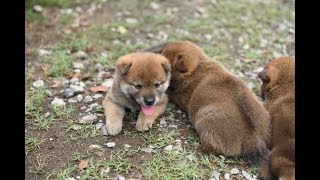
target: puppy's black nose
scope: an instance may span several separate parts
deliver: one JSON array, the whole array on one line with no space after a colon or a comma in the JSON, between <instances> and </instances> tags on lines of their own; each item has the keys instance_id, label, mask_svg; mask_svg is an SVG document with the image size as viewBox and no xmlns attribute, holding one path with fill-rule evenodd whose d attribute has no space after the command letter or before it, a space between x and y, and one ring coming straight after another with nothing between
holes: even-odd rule
<instances>
[{"instance_id":1,"label":"puppy's black nose","mask_svg":"<svg viewBox=\"0 0 320 180\"><path fill-rule=\"evenodd\" d=\"M155 100L156 99L150 98L148 98L144 100L146 105L151 106L154 104Z\"/></svg>"}]
</instances>

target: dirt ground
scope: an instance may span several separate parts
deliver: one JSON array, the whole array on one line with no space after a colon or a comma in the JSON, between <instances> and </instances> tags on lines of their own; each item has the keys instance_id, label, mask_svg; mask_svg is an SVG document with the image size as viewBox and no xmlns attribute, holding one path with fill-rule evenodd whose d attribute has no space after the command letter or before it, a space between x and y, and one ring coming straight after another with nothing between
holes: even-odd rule
<instances>
[{"instance_id":1,"label":"dirt ground","mask_svg":"<svg viewBox=\"0 0 320 180\"><path fill-rule=\"evenodd\" d=\"M94 92L90 88L96 86L110 87L114 70L114 64L119 56L172 40L190 40L201 46L210 57L222 62L227 69L245 81L259 98L261 83L256 75L271 58L295 54L295 24L294 1L268 0L270 1L253 0L227 1L212 0L166 1L134 0L130 1L118 0L78 0L74 1L62 0L55 1L47 0L27 0L25 10L26 15L25 24L25 86L26 92L25 107L25 179L211 179L256 179L257 168L248 164L241 159L209 154L202 151L200 142L193 128L188 124L187 115L176 106L170 103L166 112L159 118L150 131L141 134L135 130L136 114L127 112L122 132L116 136L102 136L99 126L104 119L101 103L106 91ZM63 92L71 86L84 88L80 93L70 97L64 97ZM88 114L94 115L96 119L88 124L82 124L78 121ZM61 99L66 105L51 105L55 98ZM115 147L107 147L111 144L115 143Z\"/></svg>"}]
</instances>

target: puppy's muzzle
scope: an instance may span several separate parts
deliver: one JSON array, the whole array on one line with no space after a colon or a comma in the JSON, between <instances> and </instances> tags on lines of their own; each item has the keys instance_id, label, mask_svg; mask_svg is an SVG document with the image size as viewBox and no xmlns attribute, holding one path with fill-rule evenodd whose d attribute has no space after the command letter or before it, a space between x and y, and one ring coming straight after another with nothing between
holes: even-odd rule
<instances>
[{"instance_id":1,"label":"puppy's muzzle","mask_svg":"<svg viewBox=\"0 0 320 180\"><path fill-rule=\"evenodd\" d=\"M145 104L145 105L150 106L152 106L154 104L155 100L154 98L147 98L144 100Z\"/></svg>"}]
</instances>

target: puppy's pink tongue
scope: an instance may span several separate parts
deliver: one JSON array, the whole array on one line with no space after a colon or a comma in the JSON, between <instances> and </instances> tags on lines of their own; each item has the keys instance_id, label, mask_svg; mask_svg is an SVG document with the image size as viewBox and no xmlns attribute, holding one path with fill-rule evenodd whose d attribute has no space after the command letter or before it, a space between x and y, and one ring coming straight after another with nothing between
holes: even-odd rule
<instances>
[{"instance_id":1,"label":"puppy's pink tongue","mask_svg":"<svg viewBox=\"0 0 320 180\"><path fill-rule=\"evenodd\" d=\"M141 109L145 115L152 115L153 114L155 110L155 106L141 106Z\"/></svg>"}]
</instances>

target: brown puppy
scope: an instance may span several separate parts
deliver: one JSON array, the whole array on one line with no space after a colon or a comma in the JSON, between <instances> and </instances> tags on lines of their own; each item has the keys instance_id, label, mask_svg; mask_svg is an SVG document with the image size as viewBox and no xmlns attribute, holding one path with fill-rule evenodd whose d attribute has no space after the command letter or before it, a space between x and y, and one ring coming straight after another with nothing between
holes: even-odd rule
<instances>
[{"instance_id":1,"label":"brown puppy","mask_svg":"<svg viewBox=\"0 0 320 180\"><path fill-rule=\"evenodd\" d=\"M125 107L133 111L142 110L140 111L136 125L136 129L139 131L146 131L151 128L153 123L158 116L165 112L166 107L168 100L167 96L165 92L169 85L171 73L171 69L169 61L164 56L152 53L136 53L128 54L119 58L116 64L116 68L114 76L114 81L112 87L103 102L106 119L106 127L109 135L117 135L122 129L122 123L125 113Z\"/></svg>"},{"instance_id":2,"label":"brown puppy","mask_svg":"<svg viewBox=\"0 0 320 180\"><path fill-rule=\"evenodd\" d=\"M277 178L283 180L291 180L295 179L295 60L291 57L281 57L273 60L267 64L264 70L258 74L259 77L263 82L261 89L263 99L265 99L265 107L268 109L271 116L272 133L271 152L271 173Z\"/></svg>"},{"instance_id":3,"label":"brown puppy","mask_svg":"<svg viewBox=\"0 0 320 180\"><path fill-rule=\"evenodd\" d=\"M226 156L238 157L242 157L246 158L256 165L266 161L269 153L268 146L270 142L270 117L268 112L249 89L244 82L226 70L220 63L209 58L204 53L198 46L188 41L177 41L159 45L146 50L151 52L160 53L169 59L172 69L171 83L167 91L170 100L177 104L182 110L187 112L191 123L195 128L200 137L203 147L215 154L222 154ZM263 176L261 179L266 179L269 174Z\"/></svg>"}]
</instances>

